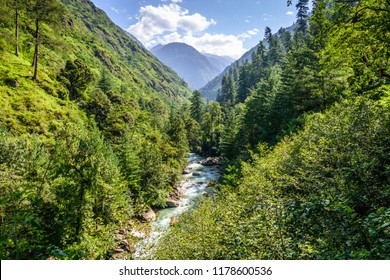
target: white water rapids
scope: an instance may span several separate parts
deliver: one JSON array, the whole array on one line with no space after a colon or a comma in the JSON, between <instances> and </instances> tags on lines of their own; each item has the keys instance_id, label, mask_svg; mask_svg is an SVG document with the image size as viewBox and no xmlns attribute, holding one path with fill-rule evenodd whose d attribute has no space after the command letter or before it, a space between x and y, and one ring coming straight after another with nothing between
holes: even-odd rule
<instances>
[{"instance_id":1,"label":"white water rapids","mask_svg":"<svg viewBox=\"0 0 390 280\"><path fill-rule=\"evenodd\" d=\"M217 180L219 176L219 171L218 166L204 166L199 163L205 158L191 152L189 156L189 164L186 169L191 172L189 175L184 175L181 183L183 194L181 198L179 207L163 209L156 212L157 216L157 220L151 223L152 228L152 232L150 236L144 239L138 244L137 249L133 256L136 259L147 259L151 258L151 254L154 246L158 241L162 234L168 230L171 222L171 218L179 216L190 209L190 208L195 206L196 200L205 194L214 191L206 187L211 180Z\"/></svg>"}]
</instances>

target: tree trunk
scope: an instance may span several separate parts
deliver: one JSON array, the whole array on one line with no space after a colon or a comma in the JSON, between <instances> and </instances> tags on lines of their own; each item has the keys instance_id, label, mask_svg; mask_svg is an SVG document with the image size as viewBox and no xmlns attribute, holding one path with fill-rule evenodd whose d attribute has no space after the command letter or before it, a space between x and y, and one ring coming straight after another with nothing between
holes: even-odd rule
<instances>
[{"instance_id":1,"label":"tree trunk","mask_svg":"<svg viewBox=\"0 0 390 280\"><path fill-rule=\"evenodd\" d=\"M18 44L19 38L19 11L18 4L16 1L15 16L15 40L16 38L15 47L15 55L18 56L19 54L19 48Z\"/></svg>"},{"instance_id":2,"label":"tree trunk","mask_svg":"<svg viewBox=\"0 0 390 280\"><path fill-rule=\"evenodd\" d=\"M34 57L33 61L32 66L34 66L34 71L33 80L36 80L37 78L38 63L39 49L39 19L37 18L35 23L36 27L35 42L35 46Z\"/></svg>"}]
</instances>

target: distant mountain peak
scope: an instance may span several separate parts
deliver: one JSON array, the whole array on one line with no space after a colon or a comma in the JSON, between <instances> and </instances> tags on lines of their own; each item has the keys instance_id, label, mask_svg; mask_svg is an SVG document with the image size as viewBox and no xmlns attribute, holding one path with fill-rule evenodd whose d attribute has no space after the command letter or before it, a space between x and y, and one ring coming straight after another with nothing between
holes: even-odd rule
<instances>
[{"instance_id":1,"label":"distant mountain peak","mask_svg":"<svg viewBox=\"0 0 390 280\"><path fill-rule=\"evenodd\" d=\"M215 77L221 73L226 67L232 63L233 59L210 54L203 54L201 53L193 47L185 43L179 42L174 42L164 45L158 44L150 50L157 58L170 67L187 82L192 90L198 89L205 85Z\"/></svg>"}]
</instances>

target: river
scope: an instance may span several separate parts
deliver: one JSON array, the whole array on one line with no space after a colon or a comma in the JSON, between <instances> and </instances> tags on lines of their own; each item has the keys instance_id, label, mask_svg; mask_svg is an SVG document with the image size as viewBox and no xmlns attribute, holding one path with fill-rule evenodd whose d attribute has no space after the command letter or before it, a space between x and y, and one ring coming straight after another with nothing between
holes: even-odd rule
<instances>
[{"instance_id":1,"label":"river","mask_svg":"<svg viewBox=\"0 0 390 280\"><path fill-rule=\"evenodd\" d=\"M158 241L162 234L168 230L171 222L171 218L176 217L187 211L196 204L196 200L203 196L204 194L213 192L214 190L207 187L208 183L212 180L217 180L220 174L218 166L204 166L199 163L205 159L197 154L191 153L188 158L189 162L188 166L186 168L191 174L184 175L181 183L183 194L180 200L179 208L168 208L156 211L157 217L156 221L151 223L152 228L152 232L149 237L144 239L138 244L137 249L133 256L136 259L150 259L153 251L153 247Z\"/></svg>"}]
</instances>

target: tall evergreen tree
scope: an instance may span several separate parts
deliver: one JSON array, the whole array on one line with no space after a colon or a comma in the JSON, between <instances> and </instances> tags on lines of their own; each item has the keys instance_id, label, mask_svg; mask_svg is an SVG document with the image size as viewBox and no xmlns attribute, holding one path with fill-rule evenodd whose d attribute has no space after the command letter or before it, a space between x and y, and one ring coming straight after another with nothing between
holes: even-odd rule
<instances>
[{"instance_id":1,"label":"tall evergreen tree","mask_svg":"<svg viewBox=\"0 0 390 280\"><path fill-rule=\"evenodd\" d=\"M31 12L32 17L35 23L34 38L34 56L32 66L34 66L34 70L33 79L36 80L38 72L39 52L39 47L41 43L41 27L42 23L50 24L54 26L59 24L65 12L63 5L57 0L32 0L29 3L29 9Z\"/></svg>"},{"instance_id":2,"label":"tall evergreen tree","mask_svg":"<svg viewBox=\"0 0 390 280\"><path fill-rule=\"evenodd\" d=\"M98 82L98 87L106 94L110 92L113 86L113 84L110 72L106 69L108 68L103 68L101 72L101 76Z\"/></svg>"},{"instance_id":3,"label":"tall evergreen tree","mask_svg":"<svg viewBox=\"0 0 390 280\"><path fill-rule=\"evenodd\" d=\"M308 27L308 16L309 8L308 6L309 0L298 0L298 3L296 4L297 12L297 31L299 31L305 33Z\"/></svg>"},{"instance_id":4,"label":"tall evergreen tree","mask_svg":"<svg viewBox=\"0 0 390 280\"><path fill-rule=\"evenodd\" d=\"M190 112L190 116L199 123L201 123L204 110L204 100L200 92L196 90L193 92L190 102L191 100Z\"/></svg>"},{"instance_id":5,"label":"tall evergreen tree","mask_svg":"<svg viewBox=\"0 0 390 280\"><path fill-rule=\"evenodd\" d=\"M237 95L236 102L239 103L243 103L249 94L250 89L252 86L254 81L253 80L251 75L252 63L251 65L248 61L244 61L246 62L240 66L238 71L239 73L239 77L237 87ZM226 83L227 92L228 92L230 83L230 80L227 80Z\"/></svg>"},{"instance_id":6,"label":"tall evergreen tree","mask_svg":"<svg viewBox=\"0 0 390 280\"><path fill-rule=\"evenodd\" d=\"M6 5L8 4L14 12L14 16L15 34L15 55L18 56L19 54L19 35L20 21L20 17L21 11L25 9L26 7L26 1L18 0L6 0Z\"/></svg>"},{"instance_id":7,"label":"tall evergreen tree","mask_svg":"<svg viewBox=\"0 0 390 280\"><path fill-rule=\"evenodd\" d=\"M183 115L178 112L171 116L170 121L168 134L170 138L172 145L172 147L176 148L175 155L174 153L174 158L178 162L184 165L184 161L188 152L188 145L187 134L185 124L183 119Z\"/></svg>"},{"instance_id":8,"label":"tall evergreen tree","mask_svg":"<svg viewBox=\"0 0 390 280\"><path fill-rule=\"evenodd\" d=\"M222 82L222 83L221 104L225 106L230 107L234 106L236 99L236 91L235 84L231 75L229 74L228 74L223 77Z\"/></svg>"}]
</instances>

